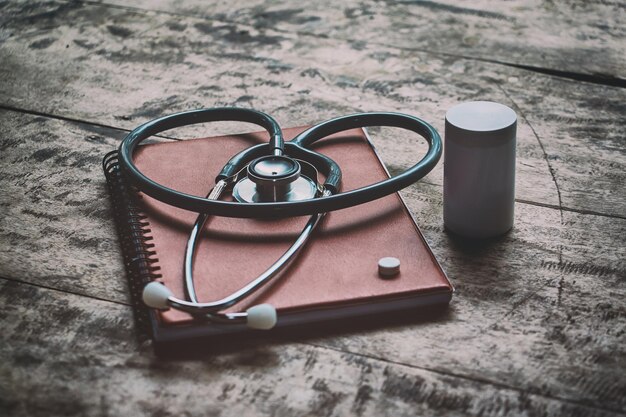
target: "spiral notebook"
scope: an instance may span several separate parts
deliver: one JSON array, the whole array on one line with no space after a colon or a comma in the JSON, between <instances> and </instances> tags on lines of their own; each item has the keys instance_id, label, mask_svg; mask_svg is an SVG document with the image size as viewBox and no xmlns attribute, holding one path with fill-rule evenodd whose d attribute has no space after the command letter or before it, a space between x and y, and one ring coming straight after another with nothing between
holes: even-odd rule
<instances>
[{"instance_id":1,"label":"spiral notebook","mask_svg":"<svg viewBox=\"0 0 626 417\"><path fill-rule=\"evenodd\" d=\"M277 327L268 331L248 329L245 325L212 324L193 319L190 315L176 310L158 311L146 308L141 299L142 286L153 280L162 281L177 297L184 298L183 275L183 256L188 235L197 214L163 204L129 187L119 168L116 152L110 152L103 160L138 325L150 331L157 352L175 350L181 345L209 343L216 336L233 337L275 334L324 322L344 321L348 325L369 320L374 316L388 313L419 314L418 308L448 305L453 292L452 287L399 194L395 193L381 199L355 207L328 213L306 246L288 268L270 284L226 311L243 311L254 304L271 303L278 311ZM297 237L309 217L264 220L212 217L203 233L194 265L195 286L200 301L213 301L228 295L245 285L269 267ZM267 133L246 134L142 145L135 154L136 165L150 178L174 189L204 197L213 185L216 174L230 157L246 147L267 141ZM355 129L331 136L319 142L314 149L331 157L343 168L342 190L351 190L389 177L364 129ZM400 273L391 279L383 279L377 272L378 259L388 256L399 258L401 262ZM287 140L306 128L294 128L283 131Z\"/></svg>"}]
</instances>

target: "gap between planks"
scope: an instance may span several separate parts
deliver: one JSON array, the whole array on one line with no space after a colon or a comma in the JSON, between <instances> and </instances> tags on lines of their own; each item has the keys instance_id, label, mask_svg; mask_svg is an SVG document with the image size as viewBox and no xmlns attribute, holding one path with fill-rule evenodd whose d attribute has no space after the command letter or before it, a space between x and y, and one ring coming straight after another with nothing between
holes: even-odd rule
<instances>
[{"instance_id":1,"label":"gap between planks","mask_svg":"<svg viewBox=\"0 0 626 417\"><path fill-rule=\"evenodd\" d=\"M3 104L0 104L0 110L10 111L53 119L72 123L88 125L101 128L131 133L130 129L123 128L95 122L78 119L60 115L50 114L52 113L40 112L35 110L25 109ZM161 138L179 141L183 139L160 134L156 134L151 136L153 136Z\"/></svg>"},{"instance_id":2,"label":"gap between planks","mask_svg":"<svg viewBox=\"0 0 626 417\"><path fill-rule=\"evenodd\" d=\"M390 44L383 42L363 41L368 44L395 48L400 50L409 51L420 52L442 57L450 57L483 62L510 67L532 72L560 78L600 85L621 88L626 88L626 79L611 75L605 74L587 74L570 71L566 71L520 64L510 62L437 51L421 48L413 48ZM209 16L201 14L197 15L192 14L132 6L112 4L104 1L100 2L95 0L87 0L82 3L131 11L138 13L150 12L159 14L209 20L217 22L246 26L244 24L235 20L225 19L214 19ZM319 36L313 32L301 31L291 31L284 29L273 27L272 30L279 33L286 33L316 38ZM356 39L346 37L341 40L350 41L361 41ZM69 0L59 0L67 3L72 2Z\"/></svg>"},{"instance_id":3,"label":"gap between planks","mask_svg":"<svg viewBox=\"0 0 626 417\"><path fill-rule=\"evenodd\" d=\"M300 343L314 347L353 355L376 361L385 363L396 366L400 366L424 371L455 378L463 379L481 384L490 385L497 388L510 390L525 394L535 395L544 398L575 405L626 415L623 410L610 408L587 404L583 401L579 401L553 396L530 390L521 389L516 387L487 379L468 375L458 374L439 369L413 365L409 365L399 362L376 356L364 353L353 352L348 350L343 350L338 348L312 343L306 343L295 341L295 343Z\"/></svg>"},{"instance_id":4,"label":"gap between planks","mask_svg":"<svg viewBox=\"0 0 626 417\"><path fill-rule=\"evenodd\" d=\"M0 280L2 280L30 286L43 289L76 296L100 301L129 307L133 306L129 303L108 299L87 294L75 291L57 288L50 286L44 285L23 280L16 278L12 278L4 276L0 276Z\"/></svg>"}]
</instances>

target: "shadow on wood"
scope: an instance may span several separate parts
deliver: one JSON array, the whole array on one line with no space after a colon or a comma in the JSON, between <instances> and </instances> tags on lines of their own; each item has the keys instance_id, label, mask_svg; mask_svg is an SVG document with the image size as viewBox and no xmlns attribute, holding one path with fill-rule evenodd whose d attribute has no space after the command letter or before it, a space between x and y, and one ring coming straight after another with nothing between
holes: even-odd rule
<instances>
[{"instance_id":1,"label":"shadow on wood","mask_svg":"<svg viewBox=\"0 0 626 417\"><path fill-rule=\"evenodd\" d=\"M371 316L363 320L345 319L320 322L312 324L286 327L274 329L268 332L262 331L209 337L205 336L188 339L184 342L177 341L153 343L155 354L161 358L169 360L195 360L252 348L258 346L277 346L295 343L306 343L315 339L340 335L347 336L358 333L365 333L387 328L391 328L411 325L418 326L425 323L448 321L453 319L453 310L446 305L442 306L435 306Z\"/></svg>"}]
</instances>

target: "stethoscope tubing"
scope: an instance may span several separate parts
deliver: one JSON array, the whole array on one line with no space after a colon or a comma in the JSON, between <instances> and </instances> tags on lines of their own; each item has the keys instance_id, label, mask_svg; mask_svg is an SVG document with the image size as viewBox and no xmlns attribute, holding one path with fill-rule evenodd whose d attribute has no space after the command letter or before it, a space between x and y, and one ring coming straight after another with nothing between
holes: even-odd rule
<instances>
[{"instance_id":1,"label":"stethoscope tubing","mask_svg":"<svg viewBox=\"0 0 626 417\"><path fill-rule=\"evenodd\" d=\"M323 218L326 213L311 215L298 237L284 253L261 274L243 287L224 298L213 302L199 302L195 290L193 272L193 261L198 243L199 233L203 228L210 216L203 214L199 215L190 234L186 247L184 271L185 275L185 293L189 301L180 300L172 297L170 303L180 309L196 316L200 315L212 320L216 318L230 319L225 314L217 312L231 306L246 298L267 284L285 268L295 257L308 241L316 227ZM245 314L240 313L230 318L245 318Z\"/></svg>"},{"instance_id":2,"label":"stethoscope tubing","mask_svg":"<svg viewBox=\"0 0 626 417\"><path fill-rule=\"evenodd\" d=\"M148 122L132 131L122 142L119 149L119 162L125 176L133 185L146 194L169 205L199 213L238 218L284 217L310 215L337 210L365 203L380 198L409 186L423 177L436 165L440 158L442 150L441 138L436 130L428 123L416 117L404 114L384 112L360 113L336 118L323 122L304 131L291 141L284 143L280 128L274 119L263 113L252 110L231 108L214 108L197 110L175 114ZM288 154L297 148L304 150L318 140L335 133L355 128L371 126L383 126L403 128L414 132L425 138L429 146L426 155L413 166L404 172L389 179L356 189L324 197L301 201L246 203L212 200L174 190L157 183L141 173L134 163L132 157L137 145L149 137L166 130L191 124L226 120L241 121L254 123L263 127L270 133L270 146L264 145L268 154L284 147ZM234 174L238 167L234 164L232 170Z\"/></svg>"}]
</instances>

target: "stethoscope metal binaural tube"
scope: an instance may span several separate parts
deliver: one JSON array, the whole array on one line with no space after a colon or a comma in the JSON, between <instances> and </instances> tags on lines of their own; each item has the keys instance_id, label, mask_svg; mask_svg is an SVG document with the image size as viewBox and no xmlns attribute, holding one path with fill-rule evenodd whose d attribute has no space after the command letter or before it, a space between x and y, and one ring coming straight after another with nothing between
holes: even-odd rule
<instances>
[{"instance_id":1,"label":"stethoscope metal binaural tube","mask_svg":"<svg viewBox=\"0 0 626 417\"><path fill-rule=\"evenodd\" d=\"M192 229L186 246L184 263L185 285L185 290L188 301L177 298L162 285L156 282L149 283L144 289L144 301L150 306L161 309L171 307L188 313L214 323L230 324L245 323L251 328L262 329L271 329L276 323L277 319L275 307L267 304L257 305L250 308L245 312L231 313L222 313L218 312L235 304L269 283L275 277L293 260L309 239L316 227L325 215L325 213L312 215L296 240L271 266L255 279L239 290L218 301L200 303L195 292L193 272L193 262L197 248L199 235L209 217L206 213L199 215ZM218 198L225 186L225 180L220 180L208 198ZM330 190L324 190L322 195L327 196L331 195Z\"/></svg>"},{"instance_id":2,"label":"stethoscope metal binaural tube","mask_svg":"<svg viewBox=\"0 0 626 417\"><path fill-rule=\"evenodd\" d=\"M195 290L193 271L193 264L201 231L204 227L209 217L205 214L200 214L193 226L186 245L184 263L185 291L189 302L170 297L169 302L171 306L187 312L196 316L202 316L209 321L227 323L247 323L248 313L218 313L218 311L226 309L247 297L268 283L289 264L306 243L325 214L321 213L311 216L299 236L283 255L266 270L254 280L239 290L220 300L208 303L199 303ZM226 180L220 180L207 198L212 199L218 199L222 192L227 186ZM322 196L329 196L332 191L322 190Z\"/></svg>"}]
</instances>

